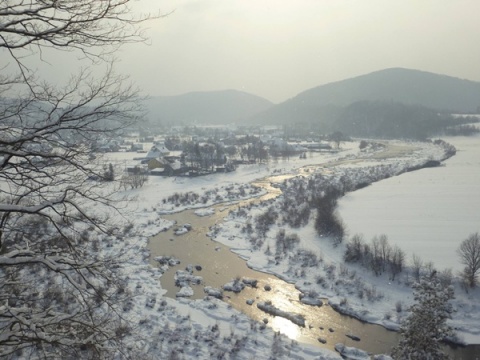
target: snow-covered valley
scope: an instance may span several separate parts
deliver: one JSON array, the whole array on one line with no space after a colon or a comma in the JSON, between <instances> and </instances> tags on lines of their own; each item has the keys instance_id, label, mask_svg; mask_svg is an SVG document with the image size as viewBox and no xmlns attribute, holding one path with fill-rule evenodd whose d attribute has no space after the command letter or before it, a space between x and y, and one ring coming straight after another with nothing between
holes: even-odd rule
<instances>
[{"instance_id":1,"label":"snow-covered valley","mask_svg":"<svg viewBox=\"0 0 480 360\"><path fill-rule=\"evenodd\" d=\"M173 225L173 221L165 220L161 214L172 209L161 200L177 192L189 191L203 193L214 191L221 199L215 196L201 205L203 209L216 203L238 199L246 199L250 190L241 192L242 196L232 194L235 188L245 187L250 182L267 176L294 173L303 166L302 175L313 175L318 168L333 174L340 169L346 173L356 173L360 169L370 166L381 166L399 170L426 160L443 156L442 150L430 144L414 144L415 151L400 152L398 157L383 158L377 154L359 154L358 145L350 142L344 151L335 155L314 153L313 158L297 159L260 166L256 165L241 167L235 173L219 174L196 178L162 178L152 177L142 189L128 191L129 195L137 197L135 203L130 203L131 215L137 229L142 231L143 236L134 241L142 254L138 260L137 269L131 268L131 275L152 300L171 303L173 313L186 308L191 317L195 318L199 308L206 306L205 300L171 300L163 297L164 290L160 289L161 272L148 267L148 254L145 249L147 238ZM298 248L307 249L317 256L319 264L315 269L309 268L302 274L302 264L290 261L272 263L267 250L269 240L255 249L247 236L243 236L239 224L246 221L232 213L214 230L214 240L226 244L248 261L250 267L276 274L294 284L305 293L314 291L320 297L328 297L330 302L344 312L350 313L365 320L396 329L400 320L404 317L411 299L411 289L398 279L394 285L386 276L376 277L357 267L343 266L341 246L336 247L327 239L319 239L311 224L295 230L301 242ZM457 300L458 309L453 322L460 330L460 338L476 344L476 320L465 314L475 307L474 294L466 295L459 293ZM215 305L215 313L203 308L198 326L205 328L214 321L221 329L231 328L229 317L235 313L235 317L243 320L244 316L229 307L226 303L210 298L207 308L212 301ZM314 350L305 344L303 358L327 358L337 356L325 350ZM258 323L265 341L273 343L278 336L272 337L273 332ZM252 218L262 211L263 204L251 206L247 217ZM159 316L148 318L156 323L152 327L165 326L165 317ZM264 349L252 348L259 358L269 357ZM178 205L175 210L179 211L193 206ZM202 210L201 215L211 216L212 210ZM144 309L138 308L137 316L145 316ZM336 168L325 168L328 162L336 164ZM274 226L270 231L273 235L278 229ZM222 323L219 318L219 313L224 313ZM337 162L341 157L348 162ZM257 196L262 194L252 192L251 196ZM144 343L137 343L148 345L148 335ZM359 156L365 159L357 161ZM400 302L401 311L397 311ZM136 288L139 297L141 292ZM354 295L362 293L362 297ZM149 352L156 353L152 348ZM248 330L242 336L247 336ZM229 194L234 197L228 199Z\"/></svg>"}]
</instances>

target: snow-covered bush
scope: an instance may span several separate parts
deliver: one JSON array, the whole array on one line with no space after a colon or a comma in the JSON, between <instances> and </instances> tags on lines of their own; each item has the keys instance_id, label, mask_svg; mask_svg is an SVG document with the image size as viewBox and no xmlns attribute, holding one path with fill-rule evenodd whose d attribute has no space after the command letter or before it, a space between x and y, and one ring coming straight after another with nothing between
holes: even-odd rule
<instances>
[{"instance_id":1,"label":"snow-covered bush","mask_svg":"<svg viewBox=\"0 0 480 360\"><path fill-rule=\"evenodd\" d=\"M273 207L269 207L264 213L256 217L255 222L255 227L257 231L257 232L261 237L265 237L266 234L270 228L270 226L274 224L278 217L278 213Z\"/></svg>"},{"instance_id":2,"label":"snow-covered bush","mask_svg":"<svg viewBox=\"0 0 480 360\"><path fill-rule=\"evenodd\" d=\"M350 239L345 248L344 257L344 261L349 262L358 263L374 272L374 274L378 276L387 271L389 271L391 280L395 280L395 277L404 269L405 263L405 253L397 246L391 247L388 242L388 239L384 234L373 238L370 244L366 244L361 235L355 234Z\"/></svg>"}]
</instances>

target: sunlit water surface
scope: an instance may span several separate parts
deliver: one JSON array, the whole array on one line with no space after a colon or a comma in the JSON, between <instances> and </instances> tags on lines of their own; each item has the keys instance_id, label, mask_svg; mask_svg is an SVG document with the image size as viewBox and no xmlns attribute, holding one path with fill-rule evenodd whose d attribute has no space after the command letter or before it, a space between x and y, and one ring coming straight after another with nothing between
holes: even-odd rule
<instances>
[{"instance_id":1,"label":"sunlit water surface","mask_svg":"<svg viewBox=\"0 0 480 360\"><path fill-rule=\"evenodd\" d=\"M200 285L193 285L194 295L191 299L199 299L205 296L203 289L206 285L219 288L236 277L249 277L259 280L256 288L247 287L238 294L224 292L224 300L233 307L257 321L268 321L268 326L292 339L333 350L336 343L343 343L349 346L354 346L373 354L388 353L399 340L399 335L380 326L361 322L354 318L340 314L328 306L328 301L321 307L305 305L299 301L299 291L292 285L272 275L252 270L247 266L246 262L230 251L228 247L214 241L207 236L210 227L222 221L229 211L239 206L239 205L221 205L215 206L215 214L207 217L198 217L192 209L163 217L176 220L178 224L188 223L192 224L192 231L179 236L174 235L173 228L150 239L151 262L152 266L159 266L154 257L161 255L172 256L180 260L181 264L173 267L164 273L161 279L162 287L167 290L166 296L174 298L179 289L175 285L174 276L176 270L183 269L189 264L203 266L201 271L194 271L195 275L202 276L204 282ZM257 308L256 304L262 301L270 301L276 307L284 311L303 315L306 321L303 328L282 317L269 315ZM271 186L271 181L280 182L292 176L281 176L256 183L270 192L261 198L245 201L240 204L245 205L249 202L263 201L279 195L280 190ZM447 350L456 359L475 359L478 354L480 346ZM347 337L347 333L357 336L362 340L355 341ZM266 284L272 287L270 291L263 289ZM306 174L311 169L304 169L299 173ZM253 305L248 305L247 300L254 300ZM318 340L326 341L325 345Z\"/></svg>"}]
</instances>

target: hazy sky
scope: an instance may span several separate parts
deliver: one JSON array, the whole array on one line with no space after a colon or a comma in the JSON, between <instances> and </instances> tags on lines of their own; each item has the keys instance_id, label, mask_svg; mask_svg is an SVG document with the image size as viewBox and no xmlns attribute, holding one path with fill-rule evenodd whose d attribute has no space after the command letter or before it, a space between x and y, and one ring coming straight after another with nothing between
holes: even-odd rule
<instances>
[{"instance_id":1,"label":"hazy sky","mask_svg":"<svg viewBox=\"0 0 480 360\"><path fill-rule=\"evenodd\" d=\"M474 0L327 0L139 0L134 7L146 11L172 12L168 17L150 22L146 26L151 45L138 44L125 46L119 55L118 71L129 74L145 94L153 95L173 95L193 91L237 89L258 95L278 103L312 87L390 67L402 67L422 70L480 81L480 0ZM68 61L56 66L55 73L60 74L69 68Z\"/></svg>"}]
</instances>

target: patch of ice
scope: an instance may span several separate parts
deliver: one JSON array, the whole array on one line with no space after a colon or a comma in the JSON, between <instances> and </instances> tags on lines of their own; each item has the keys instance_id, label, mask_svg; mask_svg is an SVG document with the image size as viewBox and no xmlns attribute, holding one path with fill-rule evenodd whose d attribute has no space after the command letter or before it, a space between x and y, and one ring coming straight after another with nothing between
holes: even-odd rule
<instances>
[{"instance_id":1,"label":"patch of ice","mask_svg":"<svg viewBox=\"0 0 480 360\"><path fill-rule=\"evenodd\" d=\"M202 209L196 209L194 213L198 216L202 217L206 216L210 216L216 213L214 208L204 208Z\"/></svg>"},{"instance_id":2,"label":"patch of ice","mask_svg":"<svg viewBox=\"0 0 480 360\"><path fill-rule=\"evenodd\" d=\"M370 360L370 357L368 353L362 350L352 347L348 347L346 346L342 343L339 343L335 344L335 349L342 357L343 358L347 360Z\"/></svg>"}]
</instances>

